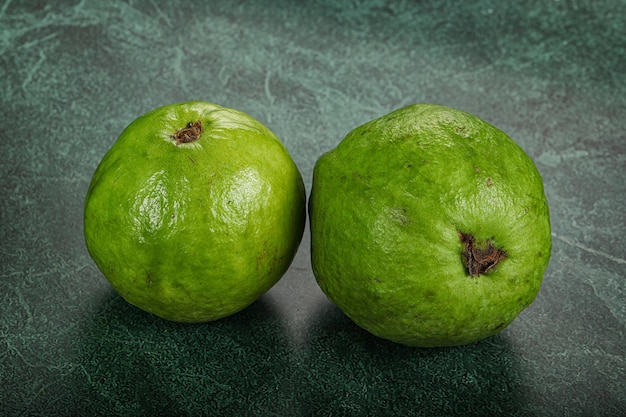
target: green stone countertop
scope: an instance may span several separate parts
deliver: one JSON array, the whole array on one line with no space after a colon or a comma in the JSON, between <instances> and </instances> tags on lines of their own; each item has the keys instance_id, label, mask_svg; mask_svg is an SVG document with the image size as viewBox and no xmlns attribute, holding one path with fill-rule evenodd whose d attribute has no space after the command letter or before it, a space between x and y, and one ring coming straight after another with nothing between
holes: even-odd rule
<instances>
[{"instance_id":1,"label":"green stone countertop","mask_svg":"<svg viewBox=\"0 0 626 417\"><path fill-rule=\"evenodd\" d=\"M626 416L626 180L626 4L623 0L419 1L354 0L282 1L76 1L4 0L0 6L0 416L602 416ZM128 123L154 107L195 98L243 110L267 125L283 140L300 168L310 191L313 164L320 155L335 146L351 128L410 103L431 102L465 110L487 120L513 137L536 163L544 179L551 210L554 246L551 261L536 301L502 334L464 347L433 349L408 348L378 339L359 329L325 298L316 284L310 266L308 230L293 265L278 285L243 312L217 322L191 325L166 322L132 307L116 295L86 252L82 228L82 203L96 164Z\"/></svg>"}]
</instances>

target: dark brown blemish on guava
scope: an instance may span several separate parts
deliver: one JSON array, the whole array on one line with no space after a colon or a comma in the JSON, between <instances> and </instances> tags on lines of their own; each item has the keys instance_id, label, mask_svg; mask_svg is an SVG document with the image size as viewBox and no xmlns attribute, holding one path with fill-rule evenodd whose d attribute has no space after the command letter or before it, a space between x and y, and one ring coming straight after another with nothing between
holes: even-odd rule
<instances>
[{"instance_id":1,"label":"dark brown blemish on guava","mask_svg":"<svg viewBox=\"0 0 626 417\"><path fill-rule=\"evenodd\" d=\"M486 181L486 185L490 187L493 185L493 182L491 178L489 176Z\"/></svg>"},{"instance_id":2,"label":"dark brown blemish on guava","mask_svg":"<svg viewBox=\"0 0 626 417\"><path fill-rule=\"evenodd\" d=\"M474 236L462 232L458 232L460 240L464 246L461 255L463 264L470 276L477 277L490 271L496 267L498 263L507 257L507 253L495 247L490 239L485 242L484 247L478 247L475 240Z\"/></svg>"},{"instance_id":3,"label":"dark brown blemish on guava","mask_svg":"<svg viewBox=\"0 0 626 417\"><path fill-rule=\"evenodd\" d=\"M150 273L147 273L146 278L146 282L147 286L151 286L153 284L152 277Z\"/></svg>"},{"instance_id":4,"label":"dark brown blemish on guava","mask_svg":"<svg viewBox=\"0 0 626 417\"><path fill-rule=\"evenodd\" d=\"M202 133L202 121L197 121L195 122L190 122L183 128L177 131L172 137L176 142L176 145L179 145L183 143L189 143L194 142L198 140Z\"/></svg>"}]
</instances>

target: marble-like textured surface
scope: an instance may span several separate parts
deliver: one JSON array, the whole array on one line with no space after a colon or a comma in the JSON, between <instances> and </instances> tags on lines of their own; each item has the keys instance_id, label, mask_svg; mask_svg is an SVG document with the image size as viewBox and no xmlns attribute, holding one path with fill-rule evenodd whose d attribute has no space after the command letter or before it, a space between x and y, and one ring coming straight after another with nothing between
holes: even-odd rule
<instances>
[{"instance_id":1,"label":"marble-like textured surface","mask_svg":"<svg viewBox=\"0 0 626 417\"><path fill-rule=\"evenodd\" d=\"M341 0L136 1L3 0L0 9L0 416L44 415L379 416L626 416L626 245L625 231L626 99L626 3L620 0L423 1ZM552 216L554 249L542 289L535 302L502 334L465 347L441 349L411 349L378 340L353 325L319 292L310 268L308 231L293 265L283 280L250 308L220 322L197 325L167 323L131 307L115 294L87 254L82 237L82 204L89 180L99 160L128 123L153 107L191 99L207 100L246 111L276 132L290 150L310 189L313 163L355 126L412 102L432 102L460 108L480 116L510 134L534 159L544 178Z\"/></svg>"}]
</instances>

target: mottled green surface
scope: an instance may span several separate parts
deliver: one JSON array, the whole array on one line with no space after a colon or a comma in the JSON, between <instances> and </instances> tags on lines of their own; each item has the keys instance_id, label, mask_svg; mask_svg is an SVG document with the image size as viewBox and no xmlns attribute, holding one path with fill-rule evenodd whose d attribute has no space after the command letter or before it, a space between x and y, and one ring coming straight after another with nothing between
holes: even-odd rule
<instances>
[{"instance_id":1,"label":"mottled green surface","mask_svg":"<svg viewBox=\"0 0 626 417\"><path fill-rule=\"evenodd\" d=\"M0 3L0 376L0 415L71 415L378 416L513 416L618 416L626 414L626 240L624 236L626 144L626 5L622 0L422 1L222 1L200 2L128 1L124 2L7 0ZM194 99L206 100L244 111L265 124L283 140L301 170L309 190L314 161L358 125L412 102L432 102L469 111L510 134L532 158L543 176L552 217L554 250L538 299L500 335L465 347L425 350L407 348L381 341L360 330L328 302L316 285L310 268L308 231L293 266L282 281L248 309L222 321L198 326L168 323L135 309L117 296L89 258L82 236L82 203L97 163L128 123L140 115L163 104Z\"/></svg>"},{"instance_id":2,"label":"mottled green surface","mask_svg":"<svg viewBox=\"0 0 626 417\"><path fill-rule=\"evenodd\" d=\"M315 166L309 203L312 269L321 289L353 321L376 336L410 346L435 347L464 345L493 335L505 329L536 297L550 258L551 248L550 216L541 178L531 159L504 132L468 113L443 106L414 103L353 129L337 147L320 157ZM483 255L468 263L467 250L487 251L487 243L505 256L487 264Z\"/></svg>"}]
</instances>

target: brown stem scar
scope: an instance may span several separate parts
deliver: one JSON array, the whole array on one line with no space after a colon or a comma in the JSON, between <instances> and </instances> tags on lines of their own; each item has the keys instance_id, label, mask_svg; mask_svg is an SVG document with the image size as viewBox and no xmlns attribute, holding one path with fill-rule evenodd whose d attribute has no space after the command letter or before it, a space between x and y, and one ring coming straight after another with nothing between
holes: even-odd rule
<instances>
[{"instance_id":1,"label":"brown stem scar","mask_svg":"<svg viewBox=\"0 0 626 417\"><path fill-rule=\"evenodd\" d=\"M190 122L183 128L177 131L172 137L176 142L176 145L180 145L182 143L189 143L194 142L199 139L202 133L202 121L197 121L195 122Z\"/></svg>"},{"instance_id":2,"label":"brown stem scar","mask_svg":"<svg viewBox=\"0 0 626 417\"><path fill-rule=\"evenodd\" d=\"M487 240L484 247L478 247L475 240L474 236L462 232L458 232L460 240L464 246L461 256L464 267L472 277L477 277L490 271L496 267L498 263L507 257L507 253L495 247L491 240Z\"/></svg>"}]
</instances>

